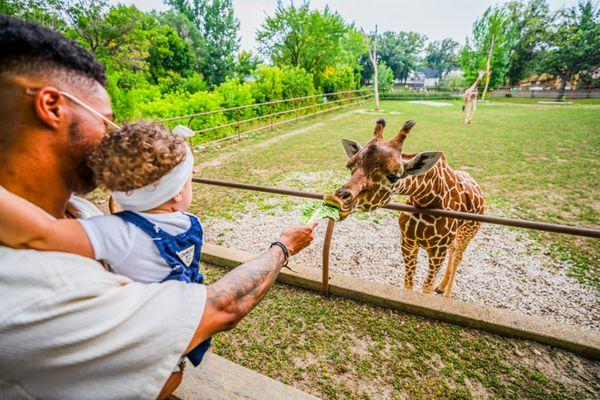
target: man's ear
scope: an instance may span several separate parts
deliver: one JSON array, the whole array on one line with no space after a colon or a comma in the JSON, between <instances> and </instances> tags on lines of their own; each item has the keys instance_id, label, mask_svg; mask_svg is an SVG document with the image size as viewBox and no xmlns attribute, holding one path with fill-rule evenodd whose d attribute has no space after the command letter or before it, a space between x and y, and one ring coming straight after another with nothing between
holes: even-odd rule
<instances>
[{"instance_id":1,"label":"man's ear","mask_svg":"<svg viewBox=\"0 0 600 400\"><path fill-rule=\"evenodd\" d=\"M435 165L442 156L443 152L423 152L419 153L409 160L403 162L404 164L404 171L402 175L403 178L410 175L416 176L425 174Z\"/></svg>"},{"instance_id":2,"label":"man's ear","mask_svg":"<svg viewBox=\"0 0 600 400\"><path fill-rule=\"evenodd\" d=\"M50 128L55 129L60 125L62 117L64 119L64 110L62 106L61 96L57 88L51 87L42 87L34 96L34 108L40 120Z\"/></svg>"},{"instance_id":3,"label":"man's ear","mask_svg":"<svg viewBox=\"0 0 600 400\"><path fill-rule=\"evenodd\" d=\"M348 159L352 158L355 154L359 152L362 148L358 142L348 139L342 139L342 142L344 150L348 158Z\"/></svg>"}]
</instances>

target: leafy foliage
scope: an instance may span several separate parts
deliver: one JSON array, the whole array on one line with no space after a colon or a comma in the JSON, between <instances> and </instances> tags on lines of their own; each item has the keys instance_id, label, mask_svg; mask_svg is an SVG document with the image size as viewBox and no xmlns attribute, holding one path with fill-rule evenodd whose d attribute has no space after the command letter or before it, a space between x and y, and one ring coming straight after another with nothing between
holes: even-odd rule
<instances>
[{"instance_id":1,"label":"leafy foliage","mask_svg":"<svg viewBox=\"0 0 600 400\"><path fill-rule=\"evenodd\" d=\"M404 82L406 81L410 73L416 70L420 64L420 54L422 51L426 40L426 36L415 32L388 32L383 33L379 40L380 45L379 56L379 61L384 61L387 66L391 68L394 78Z\"/></svg>"},{"instance_id":2,"label":"leafy foliage","mask_svg":"<svg viewBox=\"0 0 600 400\"><path fill-rule=\"evenodd\" d=\"M539 72L547 72L561 78L562 84L561 88L564 92L565 87L576 74L589 77L596 72L600 63L600 12L591 1L580 2L576 7L561 10L554 18L555 23L551 26L543 46L542 53L539 60Z\"/></svg>"},{"instance_id":3,"label":"leafy foliage","mask_svg":"<svg viewBox=\"0 0 600 400\"><path fill-rule=\"evenodd\" d=\"M335 67L341 65L358 66L358 58L365 50L362 38L353 25L348 25L339 14L326 7L321 11L311 9L308 1L297 6L292 3L287 7L279 0L274 15L267 17L257 32L257 38L260 53L267 57L277 66L289 66L302 68L312 74L315 86L319 87L323 84L324 73L327 67Z\"/></svg>"},{"instance_id":4,"label":"leafy foliage","mask_svg":"<svg viewBox=\"0 0 600 400\"><path fill-rule=\"evenodd\" d=\"M204 39L201 49L202 53L200 68L207 82L211 85L217 85L222 82L233 73L235 55L239 48L239 39L238 35L239 21L234 17L232 0L169 0L168 2L174 10L186 16L194 25L196 30Z\"/></svg>"},{"instance_id":5,"label":"leafy foliage","mask_svg":"<svg viewBox=\"0 0 600 400\"><path fill-rule=\"evenodd\" d=\"M488 53L491 48L491 67L490 86L497 86L504 83L505 77L508 70L509 56L511 47L511 38L508 34L508 28L509 20L506 12L503 8L497 7L489 7L480 19L476 20L473 26L473 34L472 38L468 39L460 54L460 59L468 85L476 80L479 70L485 70Z\"/></svg>"},{"instance_id":6,"label":"leafy foliage","mask_svg":"<svg viewBox=\"0 0 600 400\"><path fill-rule=\"evenodd\" d=\"M446 38L441 41L433 41L426 47L425 63L428 68L435 72L435 76L441 79L449 72L455 69L459 66L457 53L459 48L459 43L450 38Z\"/></svg>"},{"instance_id":7,"label":"leafy foliage","mask_svg":"<svg viewBox=\"0 0 600 400\"><path fill-rule=\"evenodd\" d=\"M535 71L539 45L545 39L547 27L550 23L550 17L548 5L546 0L532 0L527 3L523 3L518 1L511 1L506 6L509 22L507 29L512 42L512 47L510 51L508 69L506 73L506 78L509 84L514 85Z\"/></svg>"},{"instance_id":8,"label":"leafy foliage","mask_svg":"<svg viewBox=\"0 0 600 400\"><path fill-rule=\"evenodd\" d=\"M387 66L385 62L381 62L378 66L378 87L380 92L385 94L389 92L393 87L393 72L391 68Z\"/></svg>"}]
</instances>

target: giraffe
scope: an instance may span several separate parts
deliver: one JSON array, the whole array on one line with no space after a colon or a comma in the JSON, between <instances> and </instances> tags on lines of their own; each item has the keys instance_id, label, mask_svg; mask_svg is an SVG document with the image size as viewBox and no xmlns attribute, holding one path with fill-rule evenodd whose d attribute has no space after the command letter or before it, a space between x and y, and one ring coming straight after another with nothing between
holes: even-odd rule
<instances>
[{"instance_id":1,"label":"giraffe","mask_svg":"<svg viewBox=\"0 0 600 400\"><path fill-rule=\"evenodd\" d=\"M466 113L464 123L466 124L470 124L473 117L474 112L476 111L478 91L478 85L486 72L480 69L477 80L465 91L464 96L464 102L463 109Z\"/></svg>"},{"instance_id":2,"label":"giraffe","mask_svg":"<svg viewBox=\"0 0 600 400\"><path fill-rule=\"evenodd\" d=\"M387 205L394 195L409 195L407 204L425 208L439 208L484 214L484 199L481 189L468 173L450 168L442 152L402 153L403 142L414 125L414 121L405 122L397 136L387 142L382 136L386 121L381 119L377 121L373 138L363 147L353 140L342 139L343 146L349 160L347 166L351 172L351 178L333 193L325 195L323 201L340 209L340 219L345 219L355 209L370 211ZM406 289L413 289L419 247L427 251L429 262L429 271L423 286L423 293L432 293L436 277L448 253L448 264L443 279L435 291L449 299L457 269L467 245L481 227L479 222L444 217L402 212L398 219L402 236L401 246L405 269L404 285Z\"/></svg>"}]
</instances>

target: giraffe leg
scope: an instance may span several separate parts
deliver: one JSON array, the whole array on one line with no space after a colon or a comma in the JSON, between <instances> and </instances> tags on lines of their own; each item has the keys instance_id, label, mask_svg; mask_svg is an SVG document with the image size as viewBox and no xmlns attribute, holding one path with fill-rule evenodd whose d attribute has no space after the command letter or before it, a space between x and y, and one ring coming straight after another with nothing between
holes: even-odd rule
<instances>
[{"instance_id":1,"label":"giraffe leg","mask_svg":"<svg viewBox=\"0 0 600 400\"><path fill-rule=\"evenodd\" d=\"M416 272L418 249L418 247L415 242L402 239L402 251L405 269L404 284L405 289L412 290L414 285L414 277Z\"/></svg>"},{"instance_id":2,"label":"giraffe leg","mask_svg":"<svg viewBox=\"0 0 600 400\"><path fill-rule=\"evenodd\" d=\"M466 124L470 124L473 116L473 104L471 100L469 100L466 105L465 112L465 118L464 123Z\"/></svg>"},{"instance_id":3,"label":"giraffe leg","mask_svg":"<svg viewBox=\"0 0 600 400\"><path fill-rule=\"evenodd\" d=\"M457 235L453 243L446 273L444 279L436 291L442 291L445 298L451 298L452 287L457 269L462 260L464 252L468 245L479 229L481 223L475 222L471 222L461 228L457 233Z\"/></svg>"},{"instance_id":4,"label":"giraffe leg","mask_svg":"<svg viewBox=\"0 0 600 400\"><path fill-rule=\"evenodd\" d=\"M452 244L449 250L448 255L448 261L444 276L440 284L434 291L438 294L443 294L448 283L450 279L452 266L454 262L454 258L456 253L456 244L457 240L455 239Z\"/></svg>"},{"instance_id":5,"label":"giraffe leg","mask_svg":"<svg viewBox=\"0 0 600 400\"><path fill-rule=\"evenodd\" d=\"M440 269L446 257L448 247L444 246L442 247L438 247L427 249L429 261L429 271L423 286L423 293L433 293L433 285Z\"/></svg>"}]
</instances>

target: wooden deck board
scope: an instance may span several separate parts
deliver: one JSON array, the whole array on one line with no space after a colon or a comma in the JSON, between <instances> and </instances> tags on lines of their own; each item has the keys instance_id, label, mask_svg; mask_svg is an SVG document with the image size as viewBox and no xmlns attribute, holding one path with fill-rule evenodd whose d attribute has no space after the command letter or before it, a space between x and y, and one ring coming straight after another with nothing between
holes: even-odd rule
<instances>
[{"instance_id":1,"label":"wooden deck board","mask_svg":"<svg viewBox=\"0 0 600 400\"><path fill-rule=\"evenodd\" d=\"M174 394L178 398L184 400L232 400L241 399L248 400L269 399L314 400L318 398L304 392L234 363L209 352L205 356L199 367L193 368L189 364L184 373L184 378L182 384Z\"/></svg>"}]
</instances>

